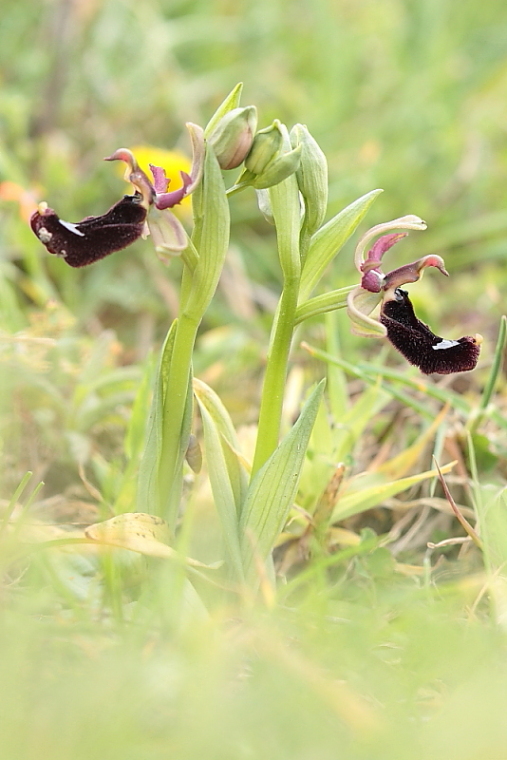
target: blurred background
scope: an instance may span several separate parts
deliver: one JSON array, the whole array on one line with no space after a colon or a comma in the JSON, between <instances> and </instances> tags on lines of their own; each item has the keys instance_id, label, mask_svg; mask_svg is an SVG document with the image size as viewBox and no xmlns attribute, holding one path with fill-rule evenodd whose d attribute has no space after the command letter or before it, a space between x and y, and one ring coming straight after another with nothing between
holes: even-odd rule
<instances>
[{"instance_id":1,"label":"blurred background","mask_svg":"<svg viewBox=\"0 0 507 760\"><path fill-rule=\"evenodd\" d=\"M188 159L187 120L203 125L237 82L244 82L242 105L257 105L260 129L276 119L306 124L329 158L330 217L374 187L384 189L358 231L331 266L320 289L341 287L356 281L351 255L359 235L372 225L412 212L427 220L428 231L412 235L387 254L394 267L433 252L444 256L450 279L431 271L410 291L418 316L447 339L480 332L485 340L477 371L428 381L426 396L421 376L381 342L353 337L344 311L335 318L342 354L350 362L388 363L415 381L408 391L419 404L419 413L395 395L397 380L372 416L363 404L364 423L346 458L351 472L375 476L375 466L419 440L449 392L453 407L432 451L460 461L451 488L469 509L480 490L471 493L464 427L485 396L499 324L507 299L507 9L503 0L40 0L2 0L0 23L0 404L2 516L27 469L45 485L26 514L55 525L87 525L107 515L132 509L133 473L149 406L139 403L146 371L177 310L181 262L160 263L148 239L107 258L98 265L76 271L45 251L26 223L35 204L44 200L69 222L104 212L129 189L118 166L101 161L119 147L137 148L144 158L159 149L175 175ZM356 526L358 543L321 556L298 585L280 586L278 607L205 609L183 593L168 564L153 564L127 589L105 558L98 571L90 556L61 552L51 563L42 550L30 564L0 553L0 678L4 708L0 713L1 759L114 760L278 758L282 760L392 759L504 760L506 741L505 584L500 588L497 618L478 550L466 553L454 546L430 557L426 544L461 532L443 497L405 519L402 503L377 510ZM231 197L232 239L223 281L202 326L195 357L195 373L218 391L236 423L255 423L268 334L281 283L273 229L258 212L253 191ZM473 440L485 500L506 486L505 417L507 397L504 371L491 404L496 420L487 416ZM307 386L327 370L296 345L287 395L294 416ZM192 529L201 558L218 543L209 490L202 477ZM380 541L393 526L393 513L407 542L400 563ZM323 319L306 322L298 338L325 345ZM354 379L348 386L353 399L368 397L370 386ZM407 511L419 496L439 495L433 486L408 492ZM499 580L507 553L507 538L491 573ZM430 451L406 468L431 468ZM242 428L245 451L252 439L252 424Z\"/></svg>"},{"instance_id":2,"label":"blurred background","mask_svg":"<svg viewBox=\"0 0 507 760\"><path fill-rule=\"evenodd\" d=\"M277 117L288 124L305 123L324 149L330 168L330 216L365 192L380 186L385 190L367 219L369 224L413 212L427 220L429 232L412 238L395 255L408 260L431 251L444 254L460 299L481 311L479 331L489 331L482 317L501 303L507 236L506 182L507 168L507 16L503 0L463 0L458 5L452 0L241 0L44 0L36 4L15 0L3 0L0 38L0 179L19 186L25 211L31 198L47 200L63 218L76 221L86 215L104 212L127 188L113 166L101 163L116 147L144 145L189 151L184 122L204 123L237 81L244 81L243 104L257 104L261 128ZM37 294L23 286L23 273L47 279L79 320L97 315L125 332L124 311L137 316L149 310L166 323L164 297L149 279L161 273L147 242L116 255L96 269L75 273L51 259L20 221L18 208L10 199L17 189L3 184L0 232L2 272L8 283L20 286L30 304L37 304ZM273 253L272 232L258 217L253 193L232 202L236 253L254 281L276 290L278 267ZM447 316L449 283L425 285L424 296L443 292L432 314ZM330 285L353 274L348 258L342 254L330 276ZM177 265L166 274L169 281L177 277Z\"/></svg>"}]
</instances>

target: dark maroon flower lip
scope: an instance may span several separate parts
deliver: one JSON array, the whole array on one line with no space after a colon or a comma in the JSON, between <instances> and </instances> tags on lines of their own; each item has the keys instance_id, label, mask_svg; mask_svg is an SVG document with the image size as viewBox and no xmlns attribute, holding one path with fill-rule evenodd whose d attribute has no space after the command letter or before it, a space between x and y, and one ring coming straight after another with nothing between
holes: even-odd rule
<instances>
[{"instance_id":1,"label":"dark maroon flower lip","mask_svg":"<svg viewBox=\"0 0 507 760\"><path fill-rule=\"evenodd\" d=\"M130 150L121 148L105 159L106 161L121 160L127 164L125 179L132 183L136 191L134 195L126 195L102 216L88 217L77 223L70 223L60 219L56 212L45 204L41 204L29 221L33 231L49 252L65 259L66 263L73 267L82 267L93 263L116 251L126 248L139 238L152 234L156 252L167 264L167 257L180 255L189 246L186 230L170 210L196 189L202 180L205 157L205 147L204 130L196 124L188 123L193 155L191 173L180 172L182 184L177 190L168 192L168 180L163 168L151 165L153 184L141 168ZM151 220L147 215L151 210Z\"/></svg>"},{"instance_id":2,"label":"dark maroon flower lip","mask_svg":"<svg viewBox=\"0 0 507 760\"><path fill-rule=\"evenodd\" d=\"M82 267L90 264L132 244L143 234L147 211L142 203L142 195L137 193L132 196L126 195L102 216L88 217L77 223L70 223L60 219L54 210L42 204L31 217L30 224L33 231L49 252L65 259L66 263L73 267Z\"/></svg>"},{"instance_id":3,"label":"dark maroon flower lip","mask_svg":"<svg viewBox=\"0 0 507 760\"><path fill-rule=\"evenodd\" d=\"M380 321L386 327L388 340L410 363L417 367L425 374L448 374L472 370L476 367L480 352L481 336L467 336L454 340L448 340L435 335L428 326L418 319L406 291L396 288L393 292L393 298L385 301L382 306Z\"/></svg>"}]
</instances>

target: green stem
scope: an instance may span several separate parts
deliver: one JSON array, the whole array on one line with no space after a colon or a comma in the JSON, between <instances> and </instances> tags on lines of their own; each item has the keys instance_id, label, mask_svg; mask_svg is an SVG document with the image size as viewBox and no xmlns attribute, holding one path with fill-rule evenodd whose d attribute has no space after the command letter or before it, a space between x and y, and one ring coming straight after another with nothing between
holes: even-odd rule
<instances>
[{"instance_id":1,"label":"green stem","mask_svg":"<svg viewBox=\"0 0 507 760\"><path fill-rule=\"evenodd\" d=\"M256 447L252 469L252 478L266 462L278 446L288 362L293 333L301 279L300 238L300 209L299 190L295 174L283 181L269 188L269 198L277 235L277 244L284 285L272 327L265 375L262 393ZM291 150L290 140L287 130L283 126L284 138L284 146L287 153Z\"/></svg>"},{"instance_id":2,"label":"green stem","mask_svg":"<svg viewBox=\"0 0 507 760\"><path fill-rule=\"evenodd\" d=\"M196 319L183 312L178 320L165 397L162 425L162 443L159 470L159 495L158 514L166 519L174 527L178 509L180 489L177 481L183 458L181 435L185 412L193 352L200 320Z\"/></svg>"},{"instance_id":3,"label":"green stem","mask_svg":"<svg viewBox=\"0 0 507 760\"><path fill-rule=\"evenodd\" d=\"M273 325L262 394L256 449L252 469L252 477L261 468L277 447L280 427L288 362L294 327L294 321L296 312L299 288L299 277L286 280L282 293Z\"/></svg>"}]
</instances>

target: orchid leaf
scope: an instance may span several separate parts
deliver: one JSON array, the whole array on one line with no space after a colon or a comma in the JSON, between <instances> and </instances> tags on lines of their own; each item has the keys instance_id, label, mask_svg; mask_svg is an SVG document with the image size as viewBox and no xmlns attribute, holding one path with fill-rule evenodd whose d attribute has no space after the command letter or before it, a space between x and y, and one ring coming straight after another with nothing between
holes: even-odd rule
<instances>
[{"instance_id":1,"label":"orchid leaf","mask_svg":"<svg viewBox=\"0 0 507 760\"><path fill-rule=\"evenodd\" d=\"M252 574L255 558L263 562L267 559L286 521L297 491L303 463L311 432L315 421L325 384L324 379L317 386L306 403L296 423L261 469L257 473L250 486L243 508L241 518L242 551L246 575Z\"/></svg>"},{"instance_id":2,"label":"orchid leaf","mask_svg":"<svg viewBox=\"0 0 507 760\"><path fill-rule=\"evenodd\" d=\"M193 386L195 395L200 407L205 407L212 419L217 429L220 439L229 479L233 490L237 513L239 515L246 493L248 484L246 471L238 454L239 446L234 427L227 411L217 394L203 382L194 377Z\"/></svg>"},{"instance_id":3,"label":"orchid leaf","mask_svg":"<svg viewBox=\"0 0 507 760\"><path fill-rule=\"evenodd\" d=\"M104 521L88 526L84 532L86 537L100 545L121 548L148 556L169 559L174 559L194 567L214 569L218 566L210 566L193 559L188 558L181 555L169 545L171 538L171 532L168 525L163 519L151 514L134 512L136 513L125 513Z\"/></svg>"},{"instance_id":4,"label":"orchid leaf","mask_svg":"<svg viewBox=\"0 0 507 760\"><path fill-rule=\"evenodd\" d=\"M383 190L378 189L372 191L361 197L345 208L322 227L312 236L301 278L300 295L300 304L304 303L320 279L326 268L355 230L364 217L373 202Z\"/></svg>"},{"instance_id":5,"label":"orchid leaf","mask_svg":"<svg viewBox=\"0 0 507 760\"><path fill-rule=\"evenodd\" d=\"M238 507L234 490L229 473L228 462L226 458L225 449L218 425L198 395L197 398L203 424L206 457L210 481L215 504L220 520L222 528L227 561L238 581L243 579L243 570L238 527Z\"/></svg>"},{"instance_id":6,"label":"orchid leaf","mask_svg":"<svg viewBox=\"0 0 507 760\"><path fill-rule=\"evenodd\" d=\"M145 448L140 462L137 498L137 504L141 511L155 510L155 506L158 502L158 471L162 442L162 424L165 394L169 372L177 323L176 319L171 326L161 351L158 369L154 378L153 389L153 396L148 423Z\"/></svg>"},{"instance_id":7,"label":"orchid leaf","mask_svg":"<svg viewBox=\"0 0 507 760\"><path fill-rule=\"evenodd\" d=\"M185 289L184 310L191 318L200 319L205 312L216 290L229 244L229 236L230 218L228 201L220 168L212 148L207 145L203 180L194 193L194 207L201 209L195 221L192 242L199 254L199 260L191 276L188 273L183 285ZM188 298L185 296L188 287Z\"/></svg>"}]
</instances>

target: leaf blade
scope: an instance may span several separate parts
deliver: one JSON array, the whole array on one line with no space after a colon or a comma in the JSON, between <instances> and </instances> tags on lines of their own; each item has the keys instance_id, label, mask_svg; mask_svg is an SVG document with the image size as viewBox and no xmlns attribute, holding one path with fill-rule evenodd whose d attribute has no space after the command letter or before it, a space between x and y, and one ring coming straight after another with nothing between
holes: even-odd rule
<instances>
[{"instance_id":1,"label":"leaf blade","mask_svg":"<svg viewBox=\"0 0 507 760\"><path fill-rule=\"evenodd\" d=\"M296 423L252 481L243 507L240 524L243 560L246 574L251 575L255 556L260 557L263 561L268 557L273 545L287 518L291 506L297 492L303 462L325 385L325 380L321 380L306 403Z\"/></svg>"}]
</instances>

